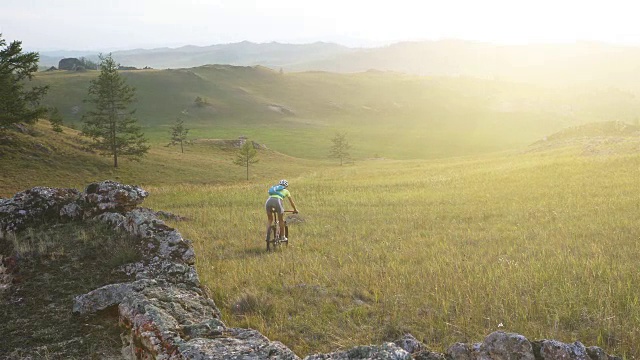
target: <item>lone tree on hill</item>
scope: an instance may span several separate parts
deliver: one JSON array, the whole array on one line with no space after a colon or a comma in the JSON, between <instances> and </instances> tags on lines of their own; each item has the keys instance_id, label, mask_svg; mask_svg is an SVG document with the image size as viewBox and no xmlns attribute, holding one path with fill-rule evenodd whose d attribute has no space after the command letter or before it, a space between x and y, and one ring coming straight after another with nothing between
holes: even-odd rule
<instances>
[{"instance_id":1,"label":"lone tree on hill","mask_svg":"<svg viewBox=\"0 0 640 360\"><path fill-rule=\"evenodd\" d=\"M98 151L101 155L114 157L114 167L118 167L118 156L130 156L134 161L145 155L149 148L139 125L133 116L135 110L128 111L129 106L134 100L135 89L126 84L124 78L118 74L118 65L110 54L106 57L101 56L100 73L97 79L91 81L89 86L87 102L91 103L95 106L95 110L90 111L82 117L84 124L82 133L95 141L89 146Z\"/></svg>"},{"instance_id":2,"label":"lone tree on hill","mask_svg":"<svg viewBox=\"0 0 640 360\"><path fill-rule=\"evenodd\" d=\"M330 151L329 157L336 158L340 160L340 165L342 166L344 161L350 158L348 151L351 147L348 142L344 133L337 133L331 140L333 144Z\"/></svg>"},{"instance_id":3,"label":"lone tree on hill","mask_svg":"<svg viewBox=\"0 0 640 360\"><path fill-rule=\"evenodd\" d=\"M7 46L0 32L0 130L9 125L20 122L32 123L47 112L46 108L40 106L39 101L47 92L49 86L34 87L28 90L24 89L25 80L31 80L34 74L38 69L39 54L34 52L24 53L23 54L20 41L13 41Z\"/></svg>"},{"instance_id":4,"label":"lone tree on hill","mask_svg":"<svg viewBox=\"0 0 640 360\"><path fill-rule=\"evenodd\" d=\"M63 132L62 126L64 122L63 123L63 118L59 111L57 107L53 107L48 110L50 111L49 112L48 117L53 131L58 132Z\"/></svg>"},{"instance_id":5,"label":"lone tree on hill","mask_svg":"<svg viewBox=\"0 0 640 360\"><path fill-rule=\"evenodd\" d=\"M197 96L194 101L195 105L198 107L204 107L209 105L209 104L206 98L203 98L199 96Z\"/></svg>"},{"instance_id":6,"label":"lone tree on hill","mask_svg":"<svg viewBox=\"0 0 640 360\"><path fill-rule=\"evenodd\" d=\"M176 121L172 127L170 132L171 136L171 141L169 145L175 145L180 144L181 152L184 153L183 145L186 140L189 129L184 127L184 121L177 117Z\"/></svg>"},{"instance_id":7,"label":"lone tree on hill","mask_svg":"<svg viewBox=\"0 0 640 360\"><path fill-rule=\"evenodd\" d=\"M242 146L239 150L233 162L235 165L242 166L246 167L246 179L249 180L249 168L251 164L255 164L260 160L256 159L257 156L257 152L253 145L253 141L246 140Z\"/></svg>"}]
</instances>

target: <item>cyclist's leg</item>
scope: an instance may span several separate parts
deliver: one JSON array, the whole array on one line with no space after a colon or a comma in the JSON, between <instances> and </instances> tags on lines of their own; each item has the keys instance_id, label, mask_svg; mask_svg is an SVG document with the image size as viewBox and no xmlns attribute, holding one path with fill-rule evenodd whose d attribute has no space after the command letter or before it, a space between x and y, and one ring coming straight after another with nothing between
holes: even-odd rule
<instances>
[{"instance_id":1,"label":"cyclist's leg","mask_svg":"<svg viewBox=\"0 0 640 360\"><path fill-rule=\"evenodd\" d=\"M271 200L270 202L270 197L265 204L266 211L267 215L266 232L266 238L268 241L272 222L273 224L273 217L271 207L272 209Z\"/></svg>"},{"instance_id":2,"label":"cyclist's leg","mask_svg":"<svg viewBox=\"0 0 640 360\"><path fill-rule=\"evenodd\" d=\"M280 238L284 238L285 236L285 226L283 217L284 215L284 207L281 200L280 199L279 205L280 203L280 208L278 212L279 228Z\"/></svg>"},{"instance_id":3,"label":"cyclist's leg","mask_svg":"<svg viewBox=\"0 0 640 360\"><path fill-rule=\"evenodd\" d=\"M266 225L266 229L267 239L269 238L270 228L271 230L271 225L273 221L273 218L271 212L269 212L267 213L268 219Z\"/></svg>"},{"instance_id":4,"label":"cyclist's leg","mask_svg":"<svg viewBox=\"0 0 640 360\"><path fill-rule=\"evenodd\" d=\"M278 213L279 227L280 238L286 237L285 236L284 224L283 217L283 213Z\"/></svg>"}]
</instances>

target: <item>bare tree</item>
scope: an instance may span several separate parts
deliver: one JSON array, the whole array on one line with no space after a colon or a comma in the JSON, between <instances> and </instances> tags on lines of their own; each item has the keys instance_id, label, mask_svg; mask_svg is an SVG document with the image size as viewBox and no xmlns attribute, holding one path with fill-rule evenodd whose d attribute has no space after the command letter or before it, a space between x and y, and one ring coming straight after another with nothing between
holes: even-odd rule
<instances>
[{"instance_id":1,"label":"bare tree","mask_svg":"<svg viewBox=\"0 0 640 360\"><path fill-rule=\"evenodd\" d=\"M348 151L351 147L346 138L346 134L342 133L337 133L331 140L333 144L330 151L329 157L336 158L340 160L340 165L342 166L345 160L350 159L350 155Z\"/></svg>"},{"instance_id":2,"label":"bare tree","mask_svg":"<svg viewBox=\"0 0 640 360\"><path fill-rule=\"evenodd\" d=\"M235 165L242 166L246 167L246 175L248 181L249 179L249 166L258 162L257 155L257 151L253 145L253 141L246 140L242 146L239 150L236 157L233 162Z\"/></svg>"},{"instance_id":3,"label":"bare tree","mask_svg":"<svg viewBox=\"0 0 640 360\"><path fill-rule=\"evenodd\" d=\"M184 126L184 122L181 118L177 118L175 124L171 128L171 141L169 145L175 145L180 144L181 152L184 153L184 149L183 146L186 141L187 136L189 129Z\"/></svg>"}]
</instances>

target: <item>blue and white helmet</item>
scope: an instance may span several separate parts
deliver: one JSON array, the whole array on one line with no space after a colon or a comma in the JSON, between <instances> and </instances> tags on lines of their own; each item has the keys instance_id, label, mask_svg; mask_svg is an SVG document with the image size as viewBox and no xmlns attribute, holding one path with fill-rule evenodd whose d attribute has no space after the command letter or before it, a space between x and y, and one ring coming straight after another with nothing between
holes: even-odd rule
<instances>
[{"instance_id":1,"label":"blue and white helmet","mask_svg":"<svg viewBox=\"0 0 640 360\"><path fill-rule=\"evenodd\" d=\"M280 180L279 185L281 185L285 187L285 188L288 187L288 181L283 179L284 180Z\"/></svg>"}]
</instances>

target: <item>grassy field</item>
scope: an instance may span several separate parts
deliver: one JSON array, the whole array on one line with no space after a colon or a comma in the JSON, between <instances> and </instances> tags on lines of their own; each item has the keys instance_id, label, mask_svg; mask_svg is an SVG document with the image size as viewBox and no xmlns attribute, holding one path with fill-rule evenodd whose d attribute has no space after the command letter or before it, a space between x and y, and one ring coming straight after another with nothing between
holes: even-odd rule
<instances>
[{"instance_id":1,"label":"grassy field","mask_svg":"<svg viewBox=\"0 0 640 360\"><path fill-rule=\"evenodd\" d=\"M365 160L341 167L334 162L300 159L269 150L260 151L260 162L251 169L251 180L244 180L244 169L231 164L235 152L203 141L188 147L183 155L174 147L155 146L141 163L123 161L120 169L112 170L110 160L85 152L72 129L54 135L44 121L31 134L5 133L0 149L0 189L5 196L35 185L74 187L109 178L142 186L152 194L143 205L185 216L190 220L171 224L194 242L201 281L210 288L229 325L256 328L272 339L281 341L301 355L393 339L409 331L436 351L458 341L473 342L498 329L521 333L531 339L549 338L604 347L607 352L635 359L640 356L635 342L640 336L640 315L637 268L640 235L639 208L640 150L636 128L615 122L569 129L521 150L480 156L426 160ZM291 245L274 253L265 252L263 206L268 185L286 177L301 214L291 225Z\"/></svg>"},{"instance_id":2,"label":"grassy field","mask_svg":"<svg viewBox=\"0 0 640 360\"><path fill-rule=\"evenodd\" d=\"M586 152L582 148L435 161L365 161L352 166L323 168L290 178L290 189L301 212L298 220L290 226L290 246L274 253L265 252L263 204L267 187L277 176L262 178L246 183L227 185L151 186L147 205L186 216L191 220L174 224L187 237L195 241L199 277L210 288L229 325L257 328L272 340L280 340L301 355L397 338L408 331L437 351L457 341L475 342L497 329L521 333L531 339L549 338L600 346L610 353L634 359L640 355L637 345L640 326L637 261L640 250L639 193L640 160L636 141L631 150L605 156Z\"/></svg>"}]
</instances>

